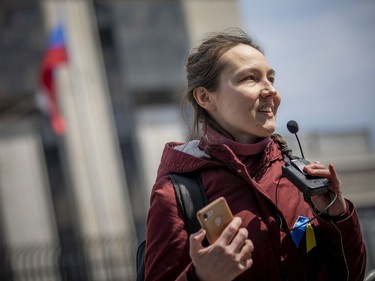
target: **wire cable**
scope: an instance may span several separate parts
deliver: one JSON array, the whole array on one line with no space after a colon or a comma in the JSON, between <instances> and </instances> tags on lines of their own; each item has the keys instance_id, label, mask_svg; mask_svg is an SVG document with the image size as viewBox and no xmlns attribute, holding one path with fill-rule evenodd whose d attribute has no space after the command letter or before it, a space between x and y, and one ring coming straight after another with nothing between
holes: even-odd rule
<instances>
[{"instance_id":1,"label":"wire cable","mask_svg":"<svg viewBox=\"0 0 375 281\"><path fill-rule=\"evenodd\" d=\"M308 224L315 219L323 214L333 205L336 200L338 196L334 191L328 190L329 193L333 193L334 195L329 204L321 211L317 212L316 208L312 202L310 197L304 197L307 202L312 210L314 215L314 216L302 224L296 227L291 228L283 229L282 220L280 216L279 212L277 212L277 217L279 221L279 227L280 231L286 232L290 232L294 230L298 229ZM275 191L275 204L278 210L278 188L282 177L280 177L277 184Z\"/></svg>"}]
</instances>

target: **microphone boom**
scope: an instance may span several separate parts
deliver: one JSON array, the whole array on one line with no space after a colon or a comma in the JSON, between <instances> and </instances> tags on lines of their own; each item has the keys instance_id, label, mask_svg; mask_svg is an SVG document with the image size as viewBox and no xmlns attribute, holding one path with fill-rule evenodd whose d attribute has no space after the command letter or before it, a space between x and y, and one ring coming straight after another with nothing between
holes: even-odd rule
<instances>
[{"instance_id":1,"label":"microphone boom","mask_svg":"<svg viewBox=\"0 0 375 281\"><path fill-rule=\"evenodd\" d=\"M301 154L302 158L305 158L304 155L300 141L298 136L297 133L299 131L299 127L297 122L293 120L289 120L287 124L287 129L288 129L290 133L294 134L297 140Z\"/></svg>"}]
</instances>

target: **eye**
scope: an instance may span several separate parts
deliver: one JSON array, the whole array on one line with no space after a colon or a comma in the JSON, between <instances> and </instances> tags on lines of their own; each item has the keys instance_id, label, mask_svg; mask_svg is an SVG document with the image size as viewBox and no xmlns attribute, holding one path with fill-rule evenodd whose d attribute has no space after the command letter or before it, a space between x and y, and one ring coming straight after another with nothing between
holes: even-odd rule
<instances>
[{"instance_id":1,"label":"eye","mask_svg":"<svg viewBox=\"0 0 375 281\"><path fill-rule=\"evenodd\" d=\"M275 80L275 77L273 76L271 76L267 79L272 83L270 84L274 84Z\"/></svg>"},{"instance_id":2,"label":"eye","mask_svg":"<svg viewBox=\"0 0 375 281\"><path fill-rule=\"evenodd\" d=\"M256 79L255 75L246 75L248 76L244 77L243 81L255 81Z\"/></svg>"}]
</instances>

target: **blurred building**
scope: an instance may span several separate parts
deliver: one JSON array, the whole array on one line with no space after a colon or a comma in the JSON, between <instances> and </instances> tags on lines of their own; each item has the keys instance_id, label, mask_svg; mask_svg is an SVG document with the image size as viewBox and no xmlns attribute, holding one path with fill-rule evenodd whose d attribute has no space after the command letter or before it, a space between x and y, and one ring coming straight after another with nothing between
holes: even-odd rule
<instances>
[{"instance_id":1,"label":"blurred building","mask_svg":"<svg viewBox=\"0 0 375 281\"><path fill-rule=\"evenodd\" d=\"M17 1L8 0L0 2L0 157L0 280L24 280L36 272L52 280L134 280L134 255L137 241L144 237L149 197L164 143L172 140L184 141L187 134L185 122L180 113L179 102L185 88L184 61L191 47L195 45L204 33L236 26L243 27L239 15L237 1L215 0L174 0L142 1L123 0ZM368 142L369 136L364 132L348 132L337 134L318 133L302 136L301 140L308 159L334 162L341 176L349 198L358 206L367 245L370 249L368 267L375 268L374 233L375 195L373 185L375 178L375 154ZM35 100L40 88L39 79L41 61L45 51L47 34L59 22L65 27L69 61L55 73L59 101L67 126L66 134L59 136L52 131L48 118L42 113ZM289 138L294 152L298 152L294 138Z\"/></svg>"}]
</instances>

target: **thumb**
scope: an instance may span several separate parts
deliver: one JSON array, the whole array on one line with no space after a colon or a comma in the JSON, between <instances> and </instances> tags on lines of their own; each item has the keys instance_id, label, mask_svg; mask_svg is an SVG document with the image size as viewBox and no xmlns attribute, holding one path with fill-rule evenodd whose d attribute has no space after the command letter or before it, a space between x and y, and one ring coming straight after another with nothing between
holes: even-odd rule
<instances>
[{"instance_id":1,"label":"thumb","mask_svg":"<svg viewBox=\"0 0 375 281\"><path fill-rule=\"evenodd\" d=\"M329 180L331 181L331 187L334 192L341 192L340 187L340 179L339 181L338 176L334 167L333 164L330 164L329 167L330 175L331 175Z\"/></svg>"},{"instance_id":2,"label":"thumb","mask_svg":"<svg viewBox=\"0 0 375 281\"><path fill-rule=\"evenodd\" d=\"M193 253L197 252L202 249L203 249L202 243L205 237L206 233L206 231L205 230L201 228L198 232L191 234L189 238L190 242L190 252Z\"/></svg>"}]
</instances>

